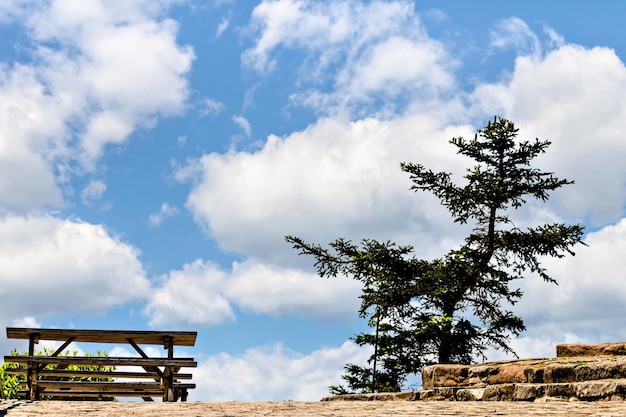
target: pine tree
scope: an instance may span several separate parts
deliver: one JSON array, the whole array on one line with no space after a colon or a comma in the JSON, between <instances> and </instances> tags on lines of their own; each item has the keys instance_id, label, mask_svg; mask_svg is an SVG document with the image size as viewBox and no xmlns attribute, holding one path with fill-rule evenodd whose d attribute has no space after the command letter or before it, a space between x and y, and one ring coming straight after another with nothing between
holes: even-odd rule
<instances>
[{"instance_id":1,"label":"pine tree","mask_svg":"<svg viewBox=\"0 0 626 417\"><path fill-rule=\"evenodd\" d=\"M546 256L562 258L567 254L574 255L573 246L582 242L584 226L555 223L521 229L512 221L511 214L525 204L530 197L546 202L550 192L572 182L532 167L530 162L549 147L550 141L517 141L518 130L511 121L496 117L471 140L453 138L450 142L458 152L476 161L477 165L467 170L465 186L458 186L452 182L452 173L430 171L420 164L402 163L400 168L409 174L413 191L427 191L435 195L448 210L456 223L473 225L464 243L440 258L428 261L415 258L412 246L399 246L391 242L364 240L358 245L344 239L338 239L326 248L305 243L302 239L291 236L285 237L300 253L314 256L319 275L325 277L348 276L363 282L360 316L368 319L368 324L378 330L375 334L362 333L353 338L359 345L374 345L374 353L370 359L372 371L348 363L344 377L350 389L339 386L331 387L331 392L399 390L407 375L418 372L422 365L433 363L467 363L483 355L490 346L512 354L509 337L518 335L526 329L523 320L507 309L522 297L522 292L512 284L532 273L551 283L556 283L541 265L540 258ZM380 363L382 370L377 373L374 366Z\"/></svg>"}]
</instances>

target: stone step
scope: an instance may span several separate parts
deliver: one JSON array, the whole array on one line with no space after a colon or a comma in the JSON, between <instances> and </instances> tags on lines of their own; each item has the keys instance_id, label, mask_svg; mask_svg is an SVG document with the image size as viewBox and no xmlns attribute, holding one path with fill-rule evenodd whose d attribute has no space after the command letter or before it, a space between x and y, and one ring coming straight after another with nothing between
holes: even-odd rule
<instances>
[{"instance_id":1,"label":"stone step","mask_svg":"<svg viewBox=\"0 0 626 417\"><path fill-rule=\"evenodd\" d=\"M456 401L533 401L537 402L560 401L598 401L602 400L623 401L626 397L626 379L603 380L563 383L539 384L508 384L490 385L483 388L443 387L419 391L417 395L413 396L416 400L433 401L441 400Z\"/></svg>"},{"instance_id":2,"label":"stone step","mask_svg":"<svg viewBox=\"0 0 626 417\"><path fill-rule=\"evenodd\" d=\"M604 380L567 383L537 384L506 384L492 385L482 388L456 387L440 387L429 390L395 393L379 393L359 394L325 397L321 401L529 401L533 402L574 401L624 401L626 397L626 380Z\"/></svg>"},{"instance_id":3,"label":"stone step","mask_svg":"<svg viewBox=\"0 0 626 417\"><path fill-rule=\"evenodd\" d=\"M323 400L344 400L413 401L417 400L430 401L438 400L459 401L581 401L615 400L624 401L626 397L626 342L593 345L571 344L557 345L557 358L522 359L499 361L470 365L440 364L422 367L422 391L396 393L358 394L326 398Z\"/></svg>"},{"instance_id":4,"label":"stone step","mask_svg":"<svg viewBox=\"0 0 626 417\"><path fill-rule=\"evenodd\" d=\"M502 362L492 362L475 365L437 365L427 366L422 369L422 385L425 390L441 387L469 387L480 388L488 385L530 383L562 383L609 379L615 379L626 378L626 357L613 356L575 357L544 359L530 359Z\"/></svg>"},{"instance_id":5,"label":"stone step","mask_svg":"<svg viewBox=\"0 0 626 417\"><path fill-rule=\"evenodd\" d=\"M560 344L556 346L557 357L571 357L594 356L622 356L626 355L626 342L620 342L616 343L594 344Z\"/></svg>"}]
</instances>

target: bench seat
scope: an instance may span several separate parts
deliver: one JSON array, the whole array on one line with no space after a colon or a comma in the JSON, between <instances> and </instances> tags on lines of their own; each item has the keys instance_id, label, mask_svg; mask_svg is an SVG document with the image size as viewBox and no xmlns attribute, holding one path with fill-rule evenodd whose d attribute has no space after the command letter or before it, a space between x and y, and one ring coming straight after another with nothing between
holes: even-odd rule
<instances>
[{"instance_id":1,"label":"bench seat","mask_svg":"<svg viewBox=\"0 0 626 417\"><path fill-rule=\"evenodd\" d=\"M192 358L149 358L127 357L96 357L74 356L18 355L16 356L4 356L4 362L29 364L27 363L52 364L77 365L112 366L133 366L152 367L156 366L177 367L197 367L197 362Z\"/></svg>"},{"instance_id":2,"label":"bench seat","mask_svg":"<svg viewBox=\"0 0 626 417\"><path fill-rule=\"evenodd\" d=\"M163 392L163 384L156 382L100 382L62 381L51 381L41 380L36 383L43 390L42 395L47 395L49 390L62 390L65 392L79 389L83 391L98 391L102 392L115 391L158 391ZM184 383L174 382L172 388L195 389L196 383Z\"/></svg>"},{"instance_id":3,"label":"bench seat","mask_svg":"<svg viewBox=\"0 0 626 417\"><path fill-rule=\"evenodd\" d=\"M38 375L44 377L51 377L64 378L69 377L92 378L132 378L149 379L160 378L160 375L156 372L148 372L106 371L86 371L66 369L57 370L59 369L47 370L38 371ZM29 371L25 368L6 368L5 371L7 374L18 375L27 375ZM173 373L174 379L181 380L192 380L192 373Z\"/></svg>"}]
</instances>

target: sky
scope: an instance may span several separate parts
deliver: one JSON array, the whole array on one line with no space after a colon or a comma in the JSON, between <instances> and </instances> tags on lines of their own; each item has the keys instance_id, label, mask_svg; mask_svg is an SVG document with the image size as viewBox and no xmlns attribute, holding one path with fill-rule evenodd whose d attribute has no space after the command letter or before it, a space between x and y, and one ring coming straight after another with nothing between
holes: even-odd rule
<instances>
[{"instance_id":1,"label":"sky","mask_svg":"<svg viewBox=\"0 0 626 417\"><path fill-rule=\"evenodd\" d=\"M531 201L514 215L519 226L556 221L586 226L585 244L576 248L576 256L542 261L558 287L531 275L520 283L525 297L512 309L524 319L528 330L511 342L519 357L554 357L557 343L600 343L623 340L626 333L626 151L626 40L622 32L626 2L566 0L512 2L303 0L0 0L0 326L198 331L197 346L175 352L198 359L190 401L319 400L339 378L347 362L362 364L371 352L350 342L349 337L368 328L358 316L360 286L349 278L319 279L310 258L299 256L283 239L288 234L322 245L342 236L353 240L372 238L413 245L418 258L434 259L459 246L468 230L458 226L434 197L410 191L410 179L398 167L405 161L452 173L457 181L473 163L456 154L448 140L461 136L469 138L496 115L514 120L522 139L548 139L553 143L535 166L576 182L554 192L546 203ZM22 341L7 340L1 331L0 351L26 348ZM131 354L126 347L111 346L109 355ZM490 360L506 357L500 352L488 352ZM162 349L150 348L151 354L163 355Z\"/></svg>"}]
</instances>

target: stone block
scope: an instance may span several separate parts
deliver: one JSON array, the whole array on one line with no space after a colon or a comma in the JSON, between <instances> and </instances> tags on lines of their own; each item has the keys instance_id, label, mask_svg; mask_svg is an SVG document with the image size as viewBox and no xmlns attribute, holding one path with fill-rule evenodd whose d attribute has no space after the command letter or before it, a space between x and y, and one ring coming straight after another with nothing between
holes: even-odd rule
<instances>
[{"instance_id":1,"label":"stone block","mask_svg":"<svg viewBox=\"0 0 626 417\"><path fill-rule=\"evenodd\" d=\"M427 366L422 368L422 382L423 388L427 390L437 387L450 387L465 386L469 385L468 378L469 365L445 365L440 364Z\"/></svg>"},{"instance_id":2,"label":"stone block","mask_svg":"<svg viewBox=\"0 0 626 417\"><path fill-rule=\"evenodd\" d=\"M547 365L544 369L544 383L557 383L576 382L575 375L574 371L577 365L574 363L555 363Z\"/></svg>"},{"instance_id":3,"label":"stone block","mask_svg":"<svg viewBox=\"0 0 626 417\"><path fill-rule=\"evenodd\" d=\"M596 362L590 362L583 364L577 366L574 371L574 376L576 381L582 381L606 379L619 379L626 376L626 362L623 358L618 360L607 360Z\"/></svg>"},{"instance_id":4,"label":"stone block","mask_svg":"<svg viewBox=\"0 0 626 417\"><path fill-rule=\"evenodd\" d=\"M455 395L458 388L448 388L445 387L441 388L433 388L435 389L421 391L420 394L419 399L425 401L448 401L455 400Z\"/></svg>"},{"instance_id":5,"label":"stone block","mask_svg":"<svg viewBox=\"0 0 626 417\"><path fill-rule=\"evenodd\" d=\"M618 385L616 381L587 381L576 384L576 397L581 400L592 401L609 398L618 392Z\"/></svg>"},{"instance_id":6,"label":"stone block","mask_svg":"<svg viewBox=\"0 0 626 417\"><path fill-rule=\"evenodd\" d=\"M483 388L468 388L466 389L459 389L457 392L455 397L457 401L482 401L485 389Z\"/></svg>"},{"instance_id":7,"label":"stone block","mask_svg":"<svg viewBox=\"0 0 626 417\"><path fill-rule=\"evenodd\" d=\"M626 342L620 342L618 343L594 344L560 344L556 346L557 357L607 356L615 356L626 355Z\"/></svg>"},{"instance_id":8,"label":"stone block","mask_svg":"<svg viewBox=\"0 0 626 417\"><path fill-rule=\"evenodd\" d=\"M545 397L545 385L541 384L516 384L514 390L513 396L513 400L518 401L534 401L538 398Z\"/></svg>"},{"instance_id":9,"label":"stone block","mask_svg":"<svg viewBox=\"0 0 626 417\"><path fill-rule=\"evenodd\" d=\"M485 387L482 399L484 401L512 401L514 397L515 384L502 384L498 385L490 385Z\"/></svg>"},{"instance_id":10,"label":"stone block","mask_svg":"<svg viewBox=\"0 0 626 417\"><path fill-rule=\"evenodd\" d=\"M512 383L525 383L527 379L525 373L526 366L521 365L507 365L503 366L499 366L494 368L491 374L486 378L486 382L488 385L492 385Z\"/></svg>"},{"instance_id":11,"label":"stone block","mask_svg":"<svg viewBox=\"0 0 626 417\"><path fill-rule=\"evenodd\" d=\"M546 397L557 398L567 400L572 397L576 397L576 383L550 383L545 385L545 393Z\"/></svg>"},{"instance_id":12,"label":"stone block","mask_svg":"<svg viewBox=\"0 0 626 417\"><path fill-rule=\"evenodd\" d=\"M545 382L544 379L544 368L540 367L526 367L524 370L524 374L526 379L525 383L541 383Z\"/></svg>"}]
</instances>

